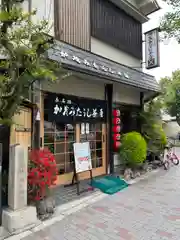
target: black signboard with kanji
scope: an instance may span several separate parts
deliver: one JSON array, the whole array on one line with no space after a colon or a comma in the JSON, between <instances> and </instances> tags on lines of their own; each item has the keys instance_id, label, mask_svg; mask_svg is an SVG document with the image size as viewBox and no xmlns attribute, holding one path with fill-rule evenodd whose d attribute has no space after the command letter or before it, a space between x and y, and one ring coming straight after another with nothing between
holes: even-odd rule
<instances>
[{"instance_id":1,"label":"black signboard with kanji","mask_svg":"<svg viewBox=\"0 0 180 240\"><path fill-rule=\"evenodd\" d=\"M46 94L45 103L45 113L47 114L48 120L49 121L59 123L88 122L106 122L107 104L108 103L104 100L100 100L88 99L74 96L59 94L52 93L48 93Z\"/></svg>"}]
</instances>

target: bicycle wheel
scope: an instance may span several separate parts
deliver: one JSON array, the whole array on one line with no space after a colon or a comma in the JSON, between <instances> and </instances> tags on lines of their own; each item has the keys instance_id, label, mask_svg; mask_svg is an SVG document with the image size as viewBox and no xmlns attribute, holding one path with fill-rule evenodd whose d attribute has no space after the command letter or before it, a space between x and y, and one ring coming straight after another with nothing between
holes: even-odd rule
<instances>
[{"instance_id":1,"label":"bicycle wheel","mask_svg":"<svg viewBox=\"0 0 180 240\"><path fill-rule=\"evenodd\" d=\"M177 166L178 164L179 166L179 159L176 157L172 159L172 163Z\"/></svg>"},{"instance_id":2,"label":"bicycle wheel","mask_svg":"<svg viewBox=\"0 0 180 240\"><path fill-rule=\"evenodd\" d=\"M169 161L165 161L164 164L164 169L167 170L169 169L169 164L170 166Z\"/></svg>"}]
</instances>

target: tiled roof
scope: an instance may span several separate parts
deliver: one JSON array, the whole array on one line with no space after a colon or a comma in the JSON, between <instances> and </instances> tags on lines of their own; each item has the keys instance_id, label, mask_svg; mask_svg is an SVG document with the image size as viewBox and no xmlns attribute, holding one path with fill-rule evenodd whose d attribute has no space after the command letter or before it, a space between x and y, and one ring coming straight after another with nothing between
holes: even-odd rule
<instances>
[{"instance_id":1,"label":"tiled roof","mask_svg":"<svg viewBox=\"0 0 180 240\"><path fill-rule=\"evenodd\" d=\"M56 41L55 45L48 51L48 55L49 59L54 60L60 62L63 66L68 68L72 70L78 71L98 76L116 82L129 85L143 89L152 91L157 92L160 90L157 82L154 77L150 75L121 64L117 63L105 58L90 52L81 49L63 42Z\"/></svg>"}]
</instances>

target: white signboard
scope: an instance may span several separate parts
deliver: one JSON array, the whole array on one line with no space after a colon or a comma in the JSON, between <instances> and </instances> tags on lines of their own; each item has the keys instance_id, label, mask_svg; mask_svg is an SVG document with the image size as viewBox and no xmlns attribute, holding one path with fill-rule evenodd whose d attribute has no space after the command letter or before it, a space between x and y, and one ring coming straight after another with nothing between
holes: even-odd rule
<instances>
[{"instance_id":1,"label":"white signboard","mask_svg":"<svg viewBox=\"0 0 180 240\"><path fill-rule=\"evenodd\" d=\"M74 150L75 163L76 173L78 173L90 170L92 169L92 164L90 150L89 142L86 142L82 143L75 143L73 144Z\"/></svg>"},{"instance_id":2,"label":"white signboard","mask_svg":"<svg viewBox=\"0 0 180 240\"><path fill-rule=\"evenodd\" d=\"M81 123L81 134L84 135L85 133L85 123Z\"/></svg>"},{"instance_id":3,"label":"white signboard","mask_svg":"<svg viewBox=\"0 0 180 240\"><path fill-rule=\"evenodd\" d=\"M155 68L160 66L159 49L159 32L158 28L149 31L145 33L145 57L146 69L150 69Z\"/></svg>"},{"instance_id":4,"label":"white signboard","mask_svg":"<svg viewBox=\"0 0 180 240\"><path fill-rule=\"evenodd\" d=\"M89 123L86 123L86 134L89 134L90 133L89 128Z\"/></svg>"}]
</instances>

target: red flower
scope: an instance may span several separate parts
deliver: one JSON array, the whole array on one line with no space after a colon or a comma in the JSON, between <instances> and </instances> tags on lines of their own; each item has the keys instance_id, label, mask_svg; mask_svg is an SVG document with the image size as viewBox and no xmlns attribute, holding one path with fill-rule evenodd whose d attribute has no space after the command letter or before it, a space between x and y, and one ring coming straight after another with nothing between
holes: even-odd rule
<instances>
[{"instance_id":1,"label":"red flower","mask_svg":"<svg viewBox=\"0 0 180 240\"><path fill-rule=\"evenodd\" d=\"M47 193L47 189L53 185L54 185L57 178L58 171L55 159L53 154L47 149L42 149L44 150L32 150L29 155L30 162L28 172L28 188L29 198L33 200L37 201L43 198Z\"/></svg>"}]
</instances>

